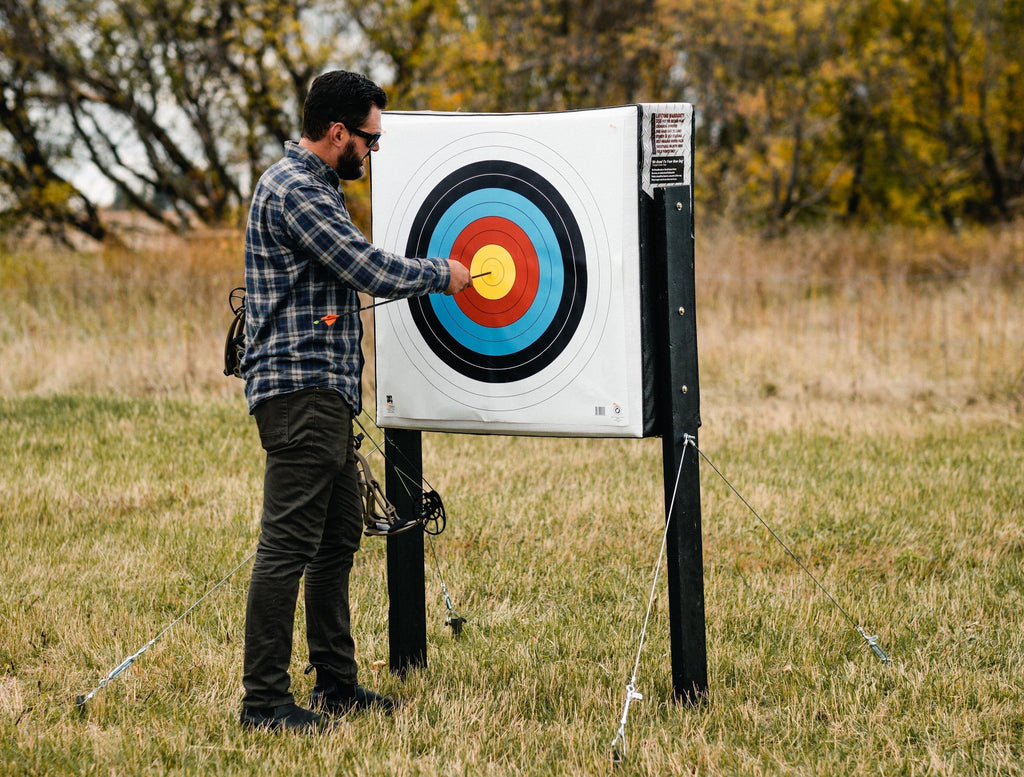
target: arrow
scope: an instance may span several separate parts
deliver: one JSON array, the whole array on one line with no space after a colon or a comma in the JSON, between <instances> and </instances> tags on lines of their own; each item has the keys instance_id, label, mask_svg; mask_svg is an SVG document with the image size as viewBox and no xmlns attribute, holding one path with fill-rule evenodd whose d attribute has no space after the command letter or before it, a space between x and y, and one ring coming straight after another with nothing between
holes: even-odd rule
<instances>
[{"instance_id":1,"label":"arrow","mask_svg":"<svg viewBox=\"0 0 1024 777\"><path fill-rule=\"evenodd\" d=\"M367 305L360 308L359 310L363 311L380 306L392 303L404 298L393 299L385 300ZM491 270L471 276L471 279L474 279L486 276L491 274Z\"/></svg>"}]
</instances>

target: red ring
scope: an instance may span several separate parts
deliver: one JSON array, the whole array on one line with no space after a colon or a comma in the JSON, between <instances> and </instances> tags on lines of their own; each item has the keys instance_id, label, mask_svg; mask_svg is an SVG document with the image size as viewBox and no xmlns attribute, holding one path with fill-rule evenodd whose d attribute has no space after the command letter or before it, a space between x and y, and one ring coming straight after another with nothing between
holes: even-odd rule
<instances>
[{"instance_id":1,"label":"red ring","mask_svg":"<svg viewBox=\"0 0 1024 777\"><path fill-rule=\"evenodd\" d=\"M489 300L474 289L469 289L455 297L455 301L464 314L471 320L483 326L498 328L512 324L524 315L536 298L540 282L539 263L535 248L526 233L515 223L502 217L490 216L475 220L464 228L453 244L450 257L469 267L478 250L488 245L497 245L508 251L512 258L516 271L516 277L510 290L504 297Z\"/></svg>"}]
</instances>

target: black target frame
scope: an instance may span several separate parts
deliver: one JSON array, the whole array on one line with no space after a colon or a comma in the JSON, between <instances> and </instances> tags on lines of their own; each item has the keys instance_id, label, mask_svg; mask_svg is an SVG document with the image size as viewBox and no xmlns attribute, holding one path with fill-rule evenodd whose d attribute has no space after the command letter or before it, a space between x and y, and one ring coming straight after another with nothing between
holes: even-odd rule
<instances>
[{"instance_id":1,"label":"black target frame","mask_svg":"<svg viewBox=\"0 0 1024 777\"><path fill-rule=\"evenodd\" d=\"M708 699L708 685L699 470L697 435L701 424L697 344L693 197L691 185L668 185L639 192L639 212L641 279L641 328L644 380L644 436L662 436L665 505L672 505L666 521L670 634L673 696L690 705ZM387 572L390 604L389 613L390 669L400 676L427 663L424 533L409 532L387 539ZM401 517L414 516L417 508L402 480L420 482L422 475L422 431L385 428L386 492ZM416 251L425 249L419 240L409 246ZM691 133L688 159L694 158ZM414 233L429 234L422 225ZM692 181L692 169L684 177Z\"/></svg>"}]
</instances>

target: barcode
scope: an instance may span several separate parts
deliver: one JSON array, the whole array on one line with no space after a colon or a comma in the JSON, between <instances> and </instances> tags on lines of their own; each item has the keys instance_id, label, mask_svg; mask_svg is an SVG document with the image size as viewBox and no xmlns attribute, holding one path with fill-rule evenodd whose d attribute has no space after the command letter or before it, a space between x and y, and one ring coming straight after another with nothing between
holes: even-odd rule
<instances>
[{"instance_id":1,"label":"barcode","mask_svg":"<svg viewBox=\"0 0 1024 777\"><path fill-rule=\"evenodd\" d=\"M595 416L604 416L605 414L605 407L603 406L595 406Z\"/></svg>"}]
</instances>

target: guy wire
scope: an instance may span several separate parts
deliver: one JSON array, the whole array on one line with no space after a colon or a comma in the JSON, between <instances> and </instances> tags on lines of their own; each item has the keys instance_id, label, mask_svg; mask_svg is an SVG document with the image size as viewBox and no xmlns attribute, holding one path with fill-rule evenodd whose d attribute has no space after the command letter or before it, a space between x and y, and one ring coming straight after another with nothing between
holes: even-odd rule
<instances>
[{"instance_id":1,"label":"guy wire","mask_svg":"<svg viewBox=\"0 0 1024 777\"><path fill-rule=\"evenodd\" d=\"M748 501L724 475L708 457L695 444L694 446L699 455L705 460L769 533L812 581L815 585L842 614L855 629L859 626L852 617L830 593L786 543L761 516Z\"/></svg>"},{"instance_id":2,"label":"guy wire","mask_svg":"<svg viewBox=\"0 0 1024 777\"><path fill-rule=\"evenodd\" d=\"M627 754L626 728L631 702L642 700L643 696L636 689L636 682L647 631L655 601L657 585L660 575L663 559L666 552L669 532L686 453L686 448L693 444L692 437L685 434L685 441L676 475L671 498L667 507L664 532L657 560L654 566L654 573L645 618L641 629L636 657L631 675L626 687L626 697L618 730L611 744L612 762L617 765L623 763Z\"/></svg>"},{"instance_id":3,"label":"guy wire","mask_svg":"<svg viewBox=\"0 0 1024 777\"><path fill-rule=\"evenodd\" d=\"M126 658L105 677L89 694L77 697L75 703L78 708L84 710L84 705L119 675L130 667L133 663L165 634L203 602L208 597L231 578L239 569L251 560L256 554L255 549L202 596L169 624L140 649Z\"/></svg>"}]
</instances>

